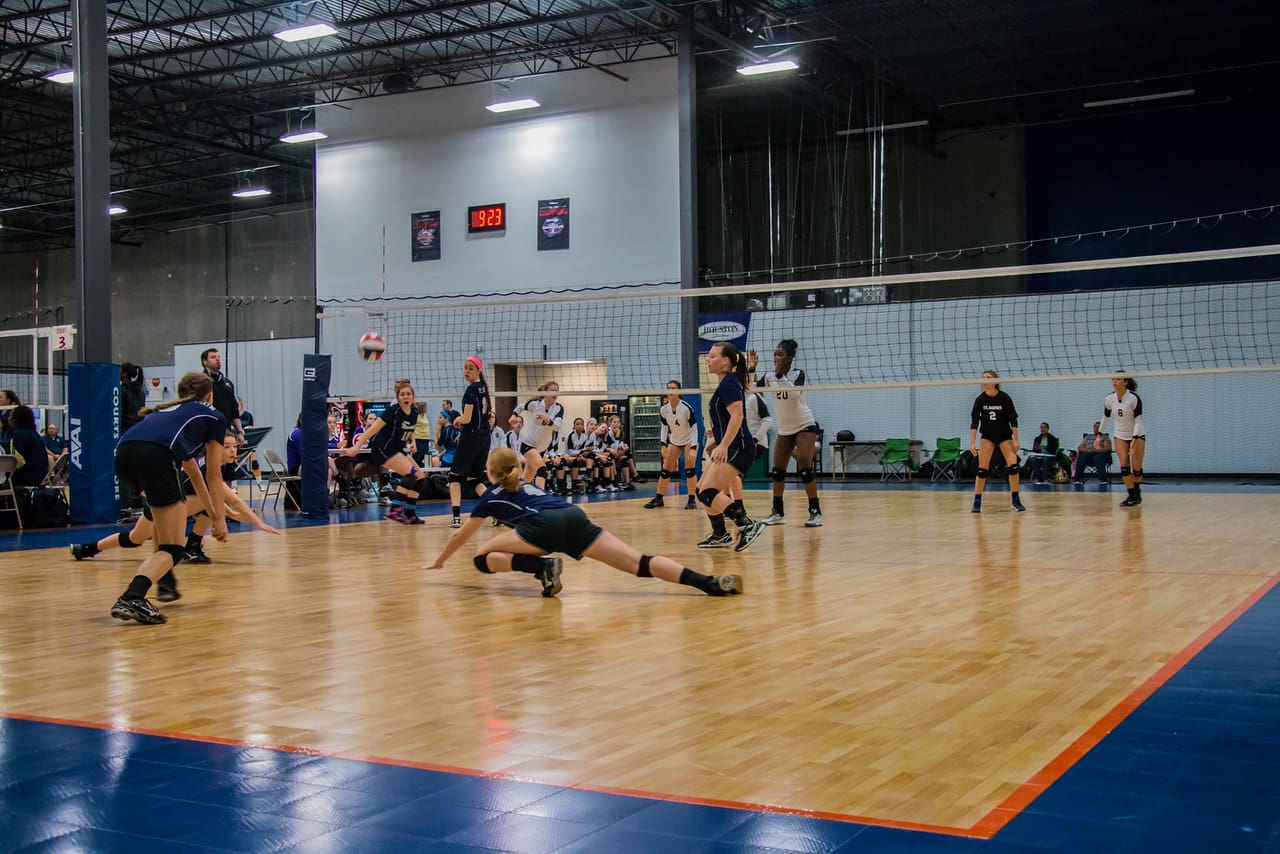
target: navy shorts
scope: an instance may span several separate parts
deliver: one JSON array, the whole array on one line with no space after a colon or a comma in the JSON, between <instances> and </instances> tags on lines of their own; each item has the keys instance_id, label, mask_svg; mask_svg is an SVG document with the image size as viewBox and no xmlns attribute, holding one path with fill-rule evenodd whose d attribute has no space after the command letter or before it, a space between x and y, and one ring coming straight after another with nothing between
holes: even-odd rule
<instances>
[{"instance_id":1,"label":"navy shorts","mask_svg":"<svg viewBox=\"0 0 1280 854\"><path fill-rule=\"evenodd\" d=\"M168 448L162 445L139 441L131 441L117 446L114 463L116 475L134 491L145 494L149 506L163 508L184 502L185 498L178 468Z\"/></svg>"},{"instance_id":2,"label":"navy shorts","mask_svg":"<svg viewBox=\"0 0 1280 854\"><path fill-rule=\"evenodd\" d=\"M603 529L593 523L578 506L568 506L543 510L520 522L514 530L520 538L547 553L557 552L565 554L579 561L583 554L603 533Z\"/></svg>"}]
</instances>

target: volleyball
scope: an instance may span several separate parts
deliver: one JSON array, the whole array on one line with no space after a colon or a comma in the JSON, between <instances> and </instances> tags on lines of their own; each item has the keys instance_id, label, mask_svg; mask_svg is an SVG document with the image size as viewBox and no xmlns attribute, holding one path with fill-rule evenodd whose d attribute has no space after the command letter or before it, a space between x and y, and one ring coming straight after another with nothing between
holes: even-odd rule
<instances>
[{"instance_id":1,"label":"volleyball","mask_svg":"<svg viewBox=\"0 0 1280 854\"><path fill-rule=\"evenodd\" d=\"M361 358L369 362L377 362L384 356L386 349L386 341L380 336L371 332L365 332L358 341L358 352Z\"/></svg>"}]
</instances>

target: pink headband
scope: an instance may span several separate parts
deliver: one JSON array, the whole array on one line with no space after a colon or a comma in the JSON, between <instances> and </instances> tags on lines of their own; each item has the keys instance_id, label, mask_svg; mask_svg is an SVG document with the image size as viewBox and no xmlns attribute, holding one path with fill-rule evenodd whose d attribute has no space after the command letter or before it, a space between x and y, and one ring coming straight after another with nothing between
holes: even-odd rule
<instances>
[{"instance_id":1,"label":"pink headband","mask_svg":"<svg viewBox=\"0 0 1280 854\"><path fill-rule=\"evenodd\" d=\"M476 356L473 355L466 357L466 361L474 363L478 370L483 371L483 364L480 358Z\"/></svg>"}]
</instances>

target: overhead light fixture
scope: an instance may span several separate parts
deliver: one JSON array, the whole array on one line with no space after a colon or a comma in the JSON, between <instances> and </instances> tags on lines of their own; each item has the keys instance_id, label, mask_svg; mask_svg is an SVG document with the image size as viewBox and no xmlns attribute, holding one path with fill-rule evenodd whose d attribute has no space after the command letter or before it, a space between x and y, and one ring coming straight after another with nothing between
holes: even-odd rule
<instances>
[{"instance_id":1,"label":"overhead light fixture","mask_svg":"<svg viewBox=\"0 0 1280 854\"><path fill-rule=\"evenodd\" d=\"M537 108L541 106L540 102L530 98L496 102L486 105L485 109L494 113L502 113Z\"/></svg>"},{"instance_id":2,"label":"overhead light fixture","mask_svg":"<svg viewBox=\"0 0 1280 854\"><path fill-rule=\"evenodd\" d=\"M1128 104L1191 96L1197 92L1194 88L1175 91L1128 97L1084 102L1082 106L1086 108L1094 108Z\"/></svg>"},{"instance_id":3,"label":"overhead light fixture","mask_svg":"<svg viewBox=\"0 0 1280 854\"><path fill-rule=\"evenodd\" d=\"M109 215L117 215L127 213L127 209L123 206L118 204L113 204L109 206L108 211Z\"/></svg>"},{"instance_id":4,"label":"overhead light fixture","mask_svg":"<svg viewBox=\"0 0 1280 854\"><path fill-rule=\"evenodd\" d=\"M542 364L549 365L569 365L592 364L594 360L588 359L570 359L566 360L545 360Z\"/></svg>"},{"instance_id":5,"label":"overhead light fixture","mask_svg":"<svg viewBox=\"0 0 1280 854\"><path fill-rule=\"evenodd\" d=\"M279 141L289 144L296 144L322 140L328 138L326 134L318 130L307 130L288 133L279 137Z\"/></svg>"},{"instance_id":6,"label":"overhead light fixture","mask_svg":"<svg viewBox=\"0 0 1280 854\"><path fill-rule=\"evenodd\" d=\"M60 69L44 75L44 79L61 84L72 84L74 81L74 69Z\"/></svg>"},{"instance_id":7,"label":"overhead light fixture","mask_svg":"<svg viewBox=\"0 0 1280 854\"><path fill-rule=\"evenodd\" d=\"M338 34L338 30L328 23L313 23L288 28L274 32L272 36L287 42L294 42Z\"/></svg>"},{"instance_id":8,"label":"overhead light fixture","mask_svg":"<svg viewBox=\"0 0 1280 854\"><path fill-rule=\"evenodd\" d=\"M236 190L232 193L233 197L242 199L253 198L271 195L272 191L266 187L260 186L251 186L249 187L243 187Z\"/></svg>"},{"instance_id":9,"label":"overhead light fixture","mask_svg":"<svg viewBox=\"0 0 1280 854\"><path fill-rule=\"evenodd\" d=\"M792 59L780 59L739 66L736 70L740 74L746 76L754 76L795 70L799 68L798 64Z\"/></svg>"},{"instance_id":10,"label":"overhead light fixture","mask_svg":"<svg viewBox=\"0 0 1280 854\"><path fill-rule=\"evenodd\" d=\"M836 132L835 136L850 136L881 131L898 130L926 126L930 123L927 119L918 121L904 122L881 125L869 126L861 128L841 130Z\"/></svg>"}]
</instances>

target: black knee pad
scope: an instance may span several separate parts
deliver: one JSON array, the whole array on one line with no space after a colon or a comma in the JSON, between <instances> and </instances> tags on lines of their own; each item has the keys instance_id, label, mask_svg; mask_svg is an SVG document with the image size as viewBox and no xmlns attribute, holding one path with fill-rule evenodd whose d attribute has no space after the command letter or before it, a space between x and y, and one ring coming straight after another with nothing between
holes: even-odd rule
<instances>
[{"instance_id":1,"label":"black knee pad","mask_svg":"<svg viewBox=\"0 0 1280 854\"><path fill-rule=\"evenodd\" d=\"M1132 472L1131 468L1128 466L1120 466L1120 473L1122 477L1131 476Z\"/></svg>"},{"instance_id":2,"label":"black knee pad","mask_svg":"<svg viewBox=\"0 0 1280 854\"><path fill-rule=\"evenodd\" d=\"M770 468L770 477L772 482L784 482L786 477L786 469L777 467Z\"/></svg>"},{"instance_id":3,"label":"black knee pad","mask_svg":"<svg viewBox=\"0 0 1280 854\"><path fill-rule=\"evenodd\" d=\"M159 545L156 550L164 552L172 557L173 565L176 566L185 558L185 551L182 546L174 545Z\"/></svg>"},{"instance_id":4,"label":"black knee pad","mask_svg":"<svg viewBox=\"0 0 1280 854\"><path fill-rule=\"evenodd\" d=\"M1141 478L1143 475L1143 469L1132 469L1132 475L1137 478Z\"/></svg>"},{"instance_id":5,"label":"black knee pad","mask_svg":"<svg viewBox=\"0 0 1280 854\"><path fill-rule=\"evenodd\" d=\"M535 474L535 478L541 478L546 479L548 475L548 468L544 465L536 470Z\"/></svg>"},{"instance_id":6,"label":"black knee pad","mask_svg":"<svg viewBox=\"0 0 1280 854\"><path fill-rule=\"evenodd\" d=\"M144 495L142 498L142 512L144 517L149 521L154 521L151 506Z\"/></svg>"},{"instance_id":7,"label":"black knee pad","mask_svg":"<svg viewBox=\"0 0 1280 854\"><path fill-rule=\"evenodd\" d=\"M984 479L988 478L989 474L989 468L983 467L979 467L976 472L976 479Z\"/></svg>"},{"instance_id":8,"label":"black knee pad","mask_svg":"<svg viewBox=\"0 0 1280 854\"><path fill-rule=\"evenodd\" d=\"M492 574L493 571L487 566L487 554L478 554L473 558L473 562L477 570L486 574Z\"/></svg>"},{"instance_id":9,"label":"black knee pad","mask_svg":"<svg viewBox=\"0 0 1280 854\"><path fill-rule=\"evenodd\" d=\"M118 541L121 548L137 548L142 544L135 543L130 540L128 535L129 531L120 532Z\"/></svg>"},{"instance_id":10,"label":"black knee pad","mask_svg":"<svg viewBox=\"0 0 1280 854\"><path fill-rule=\"evenodd\" d=\"M637 573L637 577L647 578L652 576L649 566L652 557L647 555L642 555L640 559L639 566Z\"/></svg>"},{"instance_id":11,"label":"black knee pad","mask_svg":"<svg viewBox=\"0 0 1280 854\"><path fill-rule=\"evenodd\" d=\"M680 473L678 469L669 471L664 469L660 473L660 478L671 480L678 480L680 476Z\"/></svg>"},{"instance_id":12,"label":"black knee pad","mask_svg":"<svg viewBox=\"0 0 1280 854\"><path fill-rule=\"evenodd\" d=\"M694 479L696 476L696 470L693 466L688 468L686 468L684 472L686 479Z\"/></svg>"},{"instance_id":13,"label":"black knee pad","mask_svg":"<svg viewBox=\"0 0 1280 854\"><path fill-rule=\"evenodd\" d=\"M707 509L711 507L715 499L720 493L717 489L708 488L699 491L697 497L699 502L703 504Z\"/></svg>"},{"instance_id":14,"label":"black knee pad","mask_svg":"<svg viewBox=\"0 0 1280 854\"><path fill-rule=\"evenodd\" d=\"M448 475L447 480L449 484L456 483L460 484L464 481L462 475L452 471L451 470Z\"/></svg>"},{"instance_id":15,"label":"black knee pad","mask_svg":"<svg viewBox=\"0 0 1280 854\"><path fill-rule=\"evenodd\" d=\"M424 494L427 490L428 482L428 477L424 474L417 479L409 488L420 496Z\"/></svg>"},{"instance_id":16,"label":"black knee pad","mask_svg":"<svg viewBox=\"0 0 1280 854\"><path fill-rule=\"evenodd\" d=\"M808 468L800 470L799 474L801 482L807 484L813 482L815 478L815 471L811 468Z\"/></svg>"},{"instance_id":17,"label":"black knee pad","mask_svg":"<svg viewBox=\"0 0 1280 854\"><path fill-rule=\"evenodd\" d=\"M208 512L204 509L200 509L195 515L194 513L194 518L198 518L201 516L208 516Z\"/></svg>"}]
</instances>

